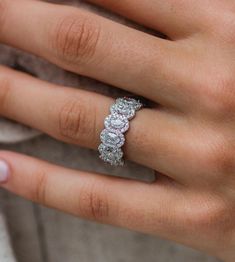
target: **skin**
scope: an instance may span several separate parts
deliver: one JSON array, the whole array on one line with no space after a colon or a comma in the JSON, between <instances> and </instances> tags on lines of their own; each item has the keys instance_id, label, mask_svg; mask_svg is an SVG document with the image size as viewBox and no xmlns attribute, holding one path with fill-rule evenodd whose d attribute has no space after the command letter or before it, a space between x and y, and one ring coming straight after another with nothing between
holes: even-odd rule
<instances>
[{"instance_id":1,"label":"skin","mask_svg":"<svg viewBox=\"0 0 235 262\"><path fill-rule=\"evenodd\" d=\"M120 1L104 0L93 0L89 2L100 5L144 25L167 35L169 39L162 39L119 24L81 9L29 0L0 0L0 42L40 56L66 69L104 82L150 99L160 106L154 108L141 110L131 124L124 150L128 159L156 170L158 174L154 183L146 183L79 171L65 169L40 160L10 152L0 151L0 157L10 165L10 177L1 187L30 200L85 218L167 238L215 256L229 262L235 261L235 86L235 4L233 0L164 0L124 0ZM40 130L59 140L95 149L99 146L99 135L113 99L99 94L51 84L1 66L0 71L0 112L2 116L15 120Z\"/></svg>"}]
</instances>

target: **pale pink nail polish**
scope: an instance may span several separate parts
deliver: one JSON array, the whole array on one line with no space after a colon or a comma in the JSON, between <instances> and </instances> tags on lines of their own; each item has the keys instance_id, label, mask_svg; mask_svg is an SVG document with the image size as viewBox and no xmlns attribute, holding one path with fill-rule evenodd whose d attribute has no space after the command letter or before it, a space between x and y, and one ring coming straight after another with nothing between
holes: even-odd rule
<instances>
[{"instance_id":1,"label":"pale pink nail polish","mask_svg":"<svg viewBox=\"0 0 235 262\"><path fill-rule=\"evenodd\" d=\"M0 183L3 183L7 181L9 176L9 167L7 163L5 161L1 160L0 161Z\"/></svg>"}]
</instances>

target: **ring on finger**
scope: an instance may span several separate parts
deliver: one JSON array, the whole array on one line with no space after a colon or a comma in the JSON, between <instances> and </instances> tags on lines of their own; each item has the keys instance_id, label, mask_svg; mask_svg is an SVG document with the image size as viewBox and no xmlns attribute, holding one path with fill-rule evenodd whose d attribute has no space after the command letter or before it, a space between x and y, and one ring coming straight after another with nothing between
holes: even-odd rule
<instances>
[{"instance_id":1,"label":"ring on finger","mask_svg":"<svg viewBox=\"0 0 235 262\"><path fill-rule=\"evenodd\" d=\"M130 126L130 122L129 121L135 117L137 111L143 107L143 104L140 99L138 99L127 97L117 98L115 103L111 106L110 110L111 114L107 117L105 119L104 123L105 127L103 131L102 131L100 135L101 143L98 148L100 154L100 158L105 162L115 166L121 166L125 164L123 158L124 154L122 148L125 143L125 138L124 133L128 131Z\"/></svg>"}]
</instances>

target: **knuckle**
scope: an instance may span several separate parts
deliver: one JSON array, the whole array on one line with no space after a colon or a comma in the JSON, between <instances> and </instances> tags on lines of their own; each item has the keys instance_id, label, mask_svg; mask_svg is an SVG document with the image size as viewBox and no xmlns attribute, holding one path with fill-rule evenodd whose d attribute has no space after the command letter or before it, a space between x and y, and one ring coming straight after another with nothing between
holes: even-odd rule
<instances>
[{"instance_id":1,"label":"knuckle","mask_svg":"<svg viewBox=\"0 0 235 262\"><path fill-rule=\"evenodd\" d=\"M70 16L64 18L60 20L55 29L53 35L53 48L56 52L58 58L69 63L74 63L85 64L89 62L95 55L100 36L100 27L96 24L89 18L86 17Z\"/></svg>"},{"instance_id":2,"label":"knuckle","mask_svg":"<svg viewBox=\"0 0 235 262\"><path fill-rule=\"evenodd\" d=\"M210 114L215 120L228 119L226 118L231 117L231 114L233 114L235 107L235 92L234 88L235 80L234 76L230 73L227 73L227 72L223 74L224 69L221 69L221 74L212 78L210 76L210 78L206 80L207 85L206 90L202 87L202 93L200 97L201 99L202 97L203 104L203 108L207 107L206 108L207 110Z\"/></svg>"},{"instance_id":3,"label":"knuckle","mask_svg":"<svg viewBox=\"0 0 235 262\"><path fill-rule=\"evenodd\" d=\"M59 113L59 118L58 122L59 130L59 137L65 138L70 140L73 142L80 142L80 144L88 142L93 143L96 139L96 114L94 106L89 106L83 101L79 99L69 98L62 106Z\"/></svg>"},{"instance_id":4,"label":"knuckle","mask_svg":"<svg viewBox=\"0 0 235 262\"><path fill-rule=\"evenodd\" d=\"M220 13L216 12L210 16L211 20L210 26L208 28L208 33L214 37L218 41L221 43L232 43L233 45L235 38L235 17L234 12L231 12L231 10L223 9Z\"/></svg>"},{"instance_id":5,"label":"knuckle","mask_svg":"<svg viewBox=\"0 0 235 262\"><path fill-rule=\"evenodd\" d=\"M84 217L89 219L91 220L102 221L106 221L110 216L110 211L111 207L107 191L103 185L103 187L99 186L94 182L95 183L90 183L84 186L83 187L80 192L79 197L79 202L78 213Z\"/></svg>"},{"instance_id":6,"label":"knuckle","mask_svg":"<svg viewBox=\"0 0 235 262\"><path fill-rule=\"evenodd\" d=\"M197 231L199 228L200 232L204 232L206 236L214 234L214 241L218 240L218 236L220 237L222 233L224 236L230 232L235 226L233 219L234 215L234 210L233 206L229 204L224 200L217 197L211 196L200 196L200 198L195 201L193 206L190 210L185 216L187 220L189 226Z\"/></svg>"},{"instance_id":7,"label":"knuckle","mask_svg":"<svg viewBox=\"0 0 235 262\"><path fill-rule=\"evenodd\" d=\"M35 175L35 184L31 193L31 199L34 201L43 205L47 205L47 200L46 196L48 180L47 178L48 178L47 174L43 169L36 174Z\"/></svg>"},{"instance_id":8,"label":"knuckle","mask_svg":"<svg viewBox=\"0 0 235 262\"><path fill-rule=\"evenodd\" d=\"M203 150L201 150L201 154L202 160L204 163L205 170L207 170L211 176L212 176L215 181L225 181L226 179L229 175L234 173L235 165L233 148L232 147L231 142L227 141L227 138L219 138L217 137L221 135L214 135L213 139L211 134L210 142L208 142L208 140L204 143Z\"/></svg>"}]
</instances>

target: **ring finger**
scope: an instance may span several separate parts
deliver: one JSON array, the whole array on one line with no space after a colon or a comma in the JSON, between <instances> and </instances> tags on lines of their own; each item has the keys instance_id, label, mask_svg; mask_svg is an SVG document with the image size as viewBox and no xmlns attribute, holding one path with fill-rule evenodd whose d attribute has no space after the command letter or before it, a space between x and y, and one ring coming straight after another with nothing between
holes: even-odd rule
<instances>
[{"instance_id":1,"label":"ring finger","mask_svg":"<svg viewBox=\"0 0 235 262\"><path fill-rule=\"evenodd\" d=\"M15 71L1 67L0 70L0 111L3 116L18 121L47 133L57 139L97 150L100 140L99 135L103 128L104 119L109 113L109 107L113 103L113 99L102 95L82 90L75 90L72 88L56 86ZM181 157L185 156L186 144L185 140L188 132L188 125L184 125L184 121L162 110L148 109L146 108L139 111L136 117L131 123L130 131L126 135L126 142L124 150L127 158L136 162L152 168L160 172L177 179L182 177L187 170L187 165L191 173L192 166L190 162L184 159L185 166L179 165Z\"/></svg>"}]
</instances>

